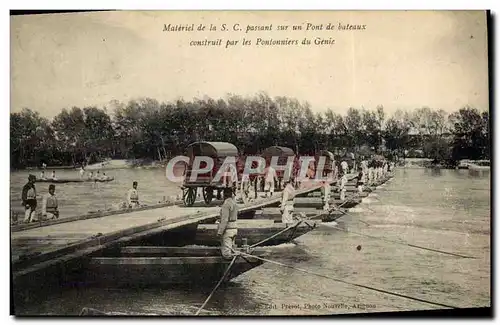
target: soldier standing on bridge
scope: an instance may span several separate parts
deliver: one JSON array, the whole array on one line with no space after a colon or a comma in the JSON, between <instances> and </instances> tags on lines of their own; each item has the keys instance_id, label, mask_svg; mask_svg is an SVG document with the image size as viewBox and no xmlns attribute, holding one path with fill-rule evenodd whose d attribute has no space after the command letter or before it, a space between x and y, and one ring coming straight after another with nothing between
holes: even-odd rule
<instances>
[{"instance_id":1,"label":"soldier standing on bridge","mask_svg":"<svg viewBox=\"0 0 500 325\"><path fill-rule=\"evenodd\" d=\"M293 181L291 180L287 180L286 185L283 191L282 192L282 199L281 203L280 208L282 215L282 222L286 224L293 223L293 217L295 189L293 186Z\"/></svg>"},{"instance_id":2,"label":"soldier standing on bridge","mask_svg":"<svg viewBox=\"0 0 500 325\"><path fill-rule=\"evenodd\" d=\"M232 164L228 164L225 168L225 170L222 177L222 184L223 188L231 188L232 190L234 195L236 194L238 179L238 174L236 166ZM219 191L218 193L218 199L220 196ZM226 199L226 197L223 198Z\"/></svg>"},{"instance_id":3,"label":"soldier standing on bridge","mask_svg":"<svg viewBox=\"0 0 500 325\"><path fill-rule=\"evenodd\" d=\"M59 217L58 203L57 198L55 194L55 186L56 185L53 184L49 185L49 193L47 194L43 197L42 206L42 216L47 219L58 219Z\"/></svg>"},{"instance_id":4,"label":"soldier standing on bridge","mask_svg":"<svg viewBox=\"0 0 500 325\"><path fill-rule=\"evenodd\" d=\"M340 172L340 184L339 188L340 196L340 200L343 201L345 200L345 195L346 189L345 187L347 183L347 175L348 171L347 162L343 160L341 164L342 168Z\"/></svg>"},{"instance_id":5,"label":"soldier standing on bridge","mask_svg":"<svg viewBox=\"0 0 500 325\"><path fill-rule=\"evenodd\" d=\"M232 251L235 246L235 238L237 234L237 227L236 223L238 214L238 207L233 197L233 190L229 187L224 188L224 193L225 201L221 207L220 218L220 222L218 226L217 235L221 237L221 250L222 256L226 259L231 259L233 255Z\"/></svg>"},{"instance_id":6,"label":"soldier standing on bridge","mask_svg":"<svg viewBox=\"0 0 500 325\"><path fill-rule=\"evenodd\" d=\"M330 197L331 193L331 187L330 183L331 181L332 180L328 179L324 181L323 182L323 186L322 190L323 198L323 210L326 211L330 209L329 204Z\"/></svg>"},{"instance_id":7,"label":"soldier standing on bridge","mask_svg":"<svg viewBox=\"0 0 500 325\"><path fill-rule=\"evenodd\" d=\"M373 185L375 177L375 171L374 169L375 165L375 161L373 156L372 156L368 163L368 183L370 186Z\"/></svg>"},{"instance_id":8,"label":"soldier standing on bridge","mask_svg":"<svg viewBox=\"0 0 500 325\"><path fill-rule=\"evenodd\" d=\"M364 170L363 167L359 166L358 168L357 185L359 194L360 193L362 193L364 189L364 185L366 181L366 175Z\"/></svg>"},{"instance_id":9,"label":"soldier standing on bridge","mask_svg":"<svg viewBox=\"0 0 500 325\"><path fill-rule=\"evenodd\" d=\"M266 197L268 197L269 192L269 196L273 196L275 188L275 182L277 181L277 177L275 169L271 166L269 166L267 170L267 172L265 176L265 187Z\"/></svg>"},{"instance_id":10,"label":"soldier standing on bridge","mask_svg":"<svg viewBox=\"0 0 500 325\"><path fill-rule=\"evenodd\" d=\"M344 159L341 163L341 170L343 174L347 174L349 172L349 168L348 164Z\"/></svg>"},{"instance_id":11,"label":"soldier standing on bridge","mask_svg":"<svg viewBox=\"0 0 500 325\"><path fill-rule=\"evenodd\" d=\"M138 184L137 181L134 181L133 184L133 188L128 191L127 199L128 207L131 208L138 207L139 205L139 197L137 189Z\"/></svg>"},{"instance_id":12,"label":"soldier standing on bridge","mask_svg":"<svg viewBox=\"0 0 500 325\"><path fill-rule=\"evenodd\" d=\"M240 187L240 195L242 200L245 204L248 203L249 199L250 185L250 179L248 174L243 172Z\"/></svg>"}]
</instances>

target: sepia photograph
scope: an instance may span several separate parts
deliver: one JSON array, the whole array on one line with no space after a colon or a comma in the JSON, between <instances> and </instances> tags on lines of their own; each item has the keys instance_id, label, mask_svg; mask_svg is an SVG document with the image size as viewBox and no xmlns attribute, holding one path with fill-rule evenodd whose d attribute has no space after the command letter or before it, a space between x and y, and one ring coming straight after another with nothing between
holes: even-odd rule
<instances>
[{"instance_id":1,"label":"sepia photograph","mask_svg":"<svg viewBox=\"0 0 500 325\"><path fill-rule=\"evenodd\" d=\"M491 13L484 10L370 11L300 10L290 11L114 10L110 11L10 13L10 267L11 315L18 316L332 316L465 315L492 316L491 157L490 119Z\"/></svg>"}]
</instances>

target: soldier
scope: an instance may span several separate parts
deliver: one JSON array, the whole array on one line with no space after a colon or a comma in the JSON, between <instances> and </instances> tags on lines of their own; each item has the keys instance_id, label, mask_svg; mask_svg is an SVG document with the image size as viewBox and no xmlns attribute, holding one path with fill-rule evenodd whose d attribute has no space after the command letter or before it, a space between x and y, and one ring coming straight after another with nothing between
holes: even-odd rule
<instances>
[{"instance_id":1,"label":"soldier","mask_svg":"<svg viewBox=\"0 0 500 325\"><path fill-rule=\"evenodd\" d=\"M333 176L332 181L338 181L339 177L339 167L337 161L334 161L333 166Z\"/></svg>"},{"instance_id":2,"label":"soldier","mask_svg":"<svg viewBox=\"0 0 500 325\"><path fill-rule=\"evenodd\" d=\"M325 211L329 210L329 202L330 198L331 190L330 180L327 180L323 182L323 210Z\"/></svg>"},{"instance_id":3,"label":"soldier","mask_svg":"<svg viewBox=\"0 0 500 325\"><path fill-rule=\"evenodd\" d=\"M288 223L292 223L293 221L294 199L294 195L295 189L292 184L292 180L287 180L286 185L283 191L282 192L282 198L280 208L282 215L282 222L286 224Z\"/></svg>"},{"instance_id":4,"label":"soldier","mask_svg":"<svg viewBox=\"0 0 500 325\"><path fill-rule=\"evenodd\" d=\"M348 164L345 160L341 162L341 170L342 174L346 174L349 173L349 168Z\"/></svg>"},{"instance_id":5,"label":"soldier","mask_svg":"<svg viewBox=\"0 0 500 325\"><path fill-rule=\"evenodd\" d=\"M244 173L243 172L240 187L240 195L242 200L245 204L248 202L250 189L250 179L248 174Z\"/></svg>"},{"instance_id":6,"label":"soldier","mask_svg":"<svg viewBox=\"0 0 500 325\"><path fill-rule=\"evenodd\" d=\"M43 197L42 206L42 216L47 219L58 219L59 217L58 203L57 198L55 194L55 186L56 185L53 184L49 185L49 193L47 194Z\"/></svg>"},{"instance_id":7,"label":"soldier","mask_svg":"<svg viewBox=\"0 0 500 325\"><path fill-rule=\"evenodd\" d=\"M232 164L228 164L225 168L222 178L222 185L225 189L227 187L232 189L233 190L233 194L235 194L238 180L238 175L236 167ZM226 197L223 198L226 199Z\"/></svg>"},{"instance_id":8,"label":"soldier","mask_svg":"<svg viewBox=\"0 0 500 325\"><path fill-rule=\"evenodd\" d=\"M366 178L364 169L361 167L359 167L358 170L357 185L359 194L360 193L362 193L364 189L364 186Z\"/></svg>"},{"instance_id":9,"label":"soldier","mask_svg":"<svg viewBox=\"0 0 500 325\"><path fill-rule=\"evenodd\" d=\"M270 196L273 196L275 188L275 182L277 179L277 177L275 169L271 166L269 166L265 178L265 187L266 197L267 197L269 192Z\"/></svg>"},{"instance_id":10,"label":"soldier","mask_svg":"<svg viewBox=\"0 0 500 325\"><path fill-rule=\"evenodd\" d=\"M365 177L367 177L368 171L368 162L363 156L362 162L361 160L360 166L362 169L365 175Z\"/></svg>"},{"instance_id":11,"label":"soldier","mask_svg":"<svg viewBox=\"0 0 500 325\"><path fill-rule=\"evenodd\" d=\"M343 201L345 200L345 195L346 189L345 187L347 183L347 174L348 170L343 168L340 172L340 184L339 188L340 196L340 200Z\"/></svg>"},{"instance_id":12,"label":"soldier","mask_svg":"<svg viewBox=\"0 0 500 325\"><path fill-rule=\"evenodd\" d=\"M236 202L233 197L233 192L231 188L227 187L224 190L224 194L225 200L221 208L220 216L221 218L218 227L217 235L221 237L221 252L222 256L226 259L231 259L233 255L232 251L235 245L235 238L237 234L237 228L236 224L238 213L238 207Z\"/></svg>"},{"instance_id":13,"label":"soldier","mask_svg":"<svg viewBox=\"0 0 500 325\"><path fill-rule=\"evenodd\" d=\"M373 157L369 160L368 165L368 181L369 185L373 185L375 180L375 161Z\"/></svg>"},{"instance_id":14,"label":"soldier","mask_svg":"<svg viewBox=\"0 0 500 325\"><path fill-rule=\"evenodd\" d=\"M138 207L139 205L139 197L137 189L138 183L139 182L135 181L133 183L133 188L131 188L128 192L127 199L128 207L131 208Z\"/></svg>"},{"instance_id":15,"label":"soldier","mask_svg":"<svg viewBox=\"0 0 500 325\"><path fill-rule=\"evenodd\" d=\"M36 178L34 175L30 174L28 178L28 183L24 185L22 192L22 203L25 208L25 215L24 222L28 223L32 221L36 221L36 209L37 205L35 184Z\"/></svg>"}]
</instances>

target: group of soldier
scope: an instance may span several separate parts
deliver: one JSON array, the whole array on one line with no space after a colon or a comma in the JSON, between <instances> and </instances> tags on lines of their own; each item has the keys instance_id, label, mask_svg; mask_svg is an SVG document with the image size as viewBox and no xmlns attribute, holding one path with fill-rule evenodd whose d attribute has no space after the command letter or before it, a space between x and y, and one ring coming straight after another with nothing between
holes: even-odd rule
<instances>
[{"instance_id":1,"label":"group of soldier","mask_svg":"<svg viewBox=\"0 0 500 325\"><path fill-rule=\"evenodd\" d=\"M303 177L297 177L300 171L296 168L291 175L296 175L288 182L283 181L283 177L278 177L276 170L271 166L267 167L263 174L250 176L248 174L242 173L240 182L238 179L238 173L235 167L230 165L222 180L222 187L228 187L232 186L234 194L238 193L238 201L245 203L252 199L257 199L259 191L265 192L264 197L273 196L276 188L284 188L290 181L295 188L300 188L309 184L317 184L316 173L313 166L309 168ZM384 160L377 160L373 159L361 159L358 164L352 160L350 165L345 159L339 163L334 161L331 168L323 172L323 178L319 180L324 183L331 183L338 180L338 189L340 193L340 199L345 201L345 187L347 183L347 174L358 172L358 188L361 193L365 185L371 185L377 182L394 164Z\"/></svg>"},{"instance_id":2,"label":"group of soldier","mask_svg":"<svg viewBox=\"0 0 500 325\"><path fill-rule=\"evenodd\" d=\"M59 203L55 192L56 188L55 184L50 184L48 188L48 193L42 196L42 200L41 219L37 212L37 208L38 204L36 186L35 188L36 176L31 174L28 177L28 181L24 186L22 190L22 204L25 209L24 223L36 222L42 220L50 220L59 218ZM139 196L137 188L138 184L135 180L131 189L128 191L126 201L125 203L126 207L132 208L140 206L139 201ZM12 221L17 222L17 219Z\"/></svg>"},{"instance_id":3,"label":"group of soldier","mask_svg":"<svg viewBox=\"0 0 500 325\"><path fill-rule=\"evenodd\" d=\"M334 168L327 172L326 179L321 180L322 184L323 210L329 210L329 202L332 189L330 184L335 181L339 181L338 191L340 192L340 200L345 201L346 186L348 181L347 176L350 173L354 173L357 169L357 187L359 192L363 192L365 185L373 185L387 175L394 167L394 163L383 160L368 159L362 159L358 166L354 164L350 166L346 161L342 161L339 169L337 164L333 164ZM224 190L224 202L221 207L220 220L217 233L221 238L221 252L223 257L228 259L233 256L235 244L235 238L237 234L237 225L238 207L235 189L228 186ZM282 222L286 224L290 224L294 222L293 214L295 193L302 185L313 184L318 184L315 182L306 182L313 179L313 173L306 173L306 178L301 180L295 179L284 180L284 188L281 194L280 210L282 214ZM265 196L274 196L275 185L278 181L275 169L270 165L263 177ZM251 182L249 176L244 174L238 191L242 202L247 203L251 186ZM257 197L257 184L259 179L254 179L255 197ZM235 173L233 170L231 175L233 178ZM229 182L225 181L227 186Z\"/></svg>"},{"instance_id":4,"label":"group of soldier","mask_svg":"<svg viewBox=\"0 0 500 325\"><path fill-rule=\"evenodd\" d=\"M25 209L25 213L24 222L28 223L38 221L38 217L36 213L37 203L37 194L35 185L36 179L35 175L30 174L28 178L28 182L24 186L22 190L22 204ZM46 219L55 219L59 218L58 202L57 198L55 194L55 185L50 183L47 194L43 195L42 200L42 217Z\"/></svg>"},{"instance_id":5,"label":"group of soldier","mask_svg":"<svg viewBox=\"0 0 500 325\"><path fill-rule=\"evenodd\" d=\"M340 199L344 202L348 174L358 171L357 184L359 192L363 192L365 185L372 185L382 178L394 168L394 163L385 161L372 160L362 160L356 168L356 164L350 166L345 160L338 165L333 163L334 168L328 171L325 179L321 180L323 188L323 210L329 210L329 202L332 189L330 184L335 181L339 181L338 189L340 193ZM250 190L252 182L248 175L243 175L238 192L235 189L237 182L228 181L225 177L223 181L226 185L223 189L224 201L221 207L220 218L217 234L221 237L221 252L223 257L228 258L233 257L235 238L237 234L237 228L238 206L235 193L239 192L240 200L247 203L250 198ZM309 185L317 185L313 172L308 171L303 179L298 178L285 180L282 185L280 208L282 215L282 223L289 224L294 222L293 214L295 193L300 188L304 188ZM22 189L22 203L25 208L25 222L39 221L36 214L37 202L37 195L35 185L36 179L35 175L29 175L27 184ZM59 219L59 207L54 184L49 184L48 193L42 197L42 218L47 219ZM279 181L276 171L271 165L263 177L265 197L274 196L275 186ZM126 205L130 208L139 206L138 183L134 181L132 188L128 191ZM255 198L257 198L257 185L258 179L253 180L255 192ZM232 170L231 177L237 176Z\"/></svg>"}]
</instances>

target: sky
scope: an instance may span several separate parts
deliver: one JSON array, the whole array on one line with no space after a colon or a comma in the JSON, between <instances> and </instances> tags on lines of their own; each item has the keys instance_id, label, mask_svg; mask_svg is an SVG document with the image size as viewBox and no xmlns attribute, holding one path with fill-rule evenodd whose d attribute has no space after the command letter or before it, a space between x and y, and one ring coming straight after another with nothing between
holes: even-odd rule
<instances>
[{"instance_id":1,"label":"sky","mask_svg":"<svg viewBox=\"0 0 500 325\"><path fill-rule=\"evenodd\" d=\"M272 96L287 96L309 102L313 111L323 111L329 108L343 115L349 107L372 108L382 104L388 114L399 108L408 109L426 106L451 112L468 105L484 110L489 110L486 12L479 11L228 11L224 12L206 11L124 11L21 16L11 16L11 112L17 112L25 107L38 111L42 116L53 117L64 108L89 106L108 107L113 99L122 102L141 97L149 97L166 102L182 98L189 100L206 96L218 99L230 93L247 96L263 91ZM334 45L266 46L254 45L257 38L281 40L334 39ZM172 24L218 26L218 31L163 31L164 25ZM277 31L277 25L300 25L306 27L308 23L323 26L323 30ZM329 22L336 27L340 24L366 25L364 30L325 30ZM190 40L222 40L222 46L190 46ZM246 31L247 25L272 25L273 31ZM227 29L239 24L243 31L221 31L221 24L227 24ZM227 39L239 41L237 45L226 48ZM251 45L241 46L243 38L252 41Z\"/></svg>"}]
</instances>

